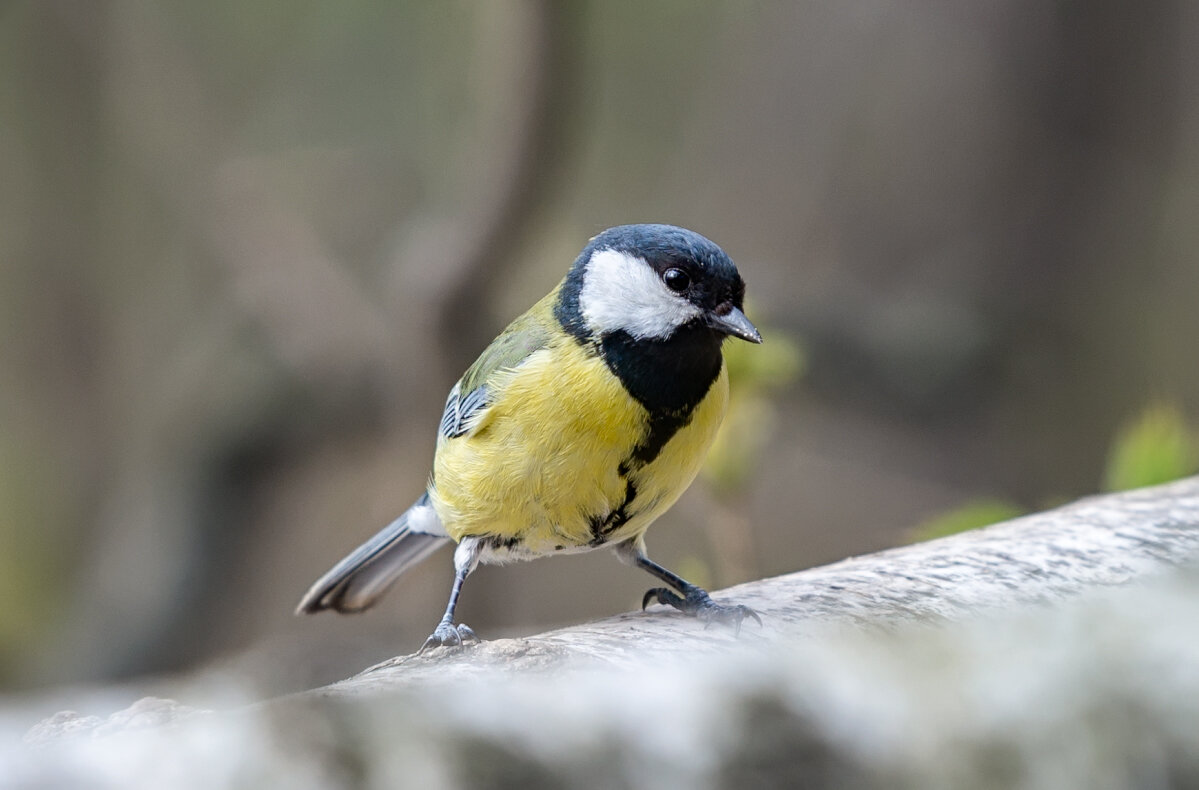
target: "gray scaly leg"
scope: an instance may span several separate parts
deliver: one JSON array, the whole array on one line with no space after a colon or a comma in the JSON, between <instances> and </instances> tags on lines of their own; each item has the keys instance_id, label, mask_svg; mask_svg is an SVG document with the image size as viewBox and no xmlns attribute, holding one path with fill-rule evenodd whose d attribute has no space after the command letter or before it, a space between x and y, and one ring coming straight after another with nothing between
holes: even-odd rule
<instances>
[{"instance_id":1,"label":"gray scaly leg","mask_svg":"<svg viewBox=\"0 0 1199 790\"><path fill-rule=\"evenodd\" d=\"M481 549L481 542L475 538L466 538L459 544L454 553L455 577L446 611L435 630L426 640L418 652L422 654L428 649L435 647L456 646L480 641L474 631L464 624L454 624L454 615L463 582L477 566Z\"/></svg>"},{"instance_id":2,"label":"gray scaly leg","mask_svg":"<svg viewBox=\"0 0 1199 790\"><path fill-rule=\"evenodd\" d=\"M758 614L750 607L738 604L727 605L716 603L705 590L689 582L648 558L642 540L638 540L618 545L616 549L618 556L624 561L650 573L674 589L662 587L650 589L643 598L642 609L646 608L652 600L673 607L683 613L701 620L707 626L715 622L734 625L735 633L739 635L744 618L752 618L761 627L762 621Z\"/></svg>"}]
</instances>

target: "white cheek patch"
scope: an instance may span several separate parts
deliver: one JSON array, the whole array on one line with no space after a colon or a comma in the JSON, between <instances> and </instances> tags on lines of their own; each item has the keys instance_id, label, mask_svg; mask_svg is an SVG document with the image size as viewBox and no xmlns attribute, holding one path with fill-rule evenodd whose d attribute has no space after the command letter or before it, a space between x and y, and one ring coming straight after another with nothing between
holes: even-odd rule
<instances>
[{"instance_id":1,"label":"white cheek patch","mask_svg":"<svg viewBox=\"0 0 1199 790\"><path fill-rule=\"evenodd\" d=\"M636 339L668 338L678 327L700 316L700 309L668 289L652 268L643 260L615 250L600 250L592 255L585 273L579 300L581 314L590 328L598 334L623 330Z\"/></svg>"}]
</instances>

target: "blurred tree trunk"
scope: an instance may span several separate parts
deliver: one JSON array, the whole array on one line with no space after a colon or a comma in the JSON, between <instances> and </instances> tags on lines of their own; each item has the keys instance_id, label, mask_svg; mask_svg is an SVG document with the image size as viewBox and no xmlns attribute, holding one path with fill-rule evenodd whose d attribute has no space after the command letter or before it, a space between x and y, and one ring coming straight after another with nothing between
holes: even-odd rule
<instances>
[{"instance_id":1,"label":"blurred tree trunk","mask_svg":"<svg viewBox=\"0 0 1199 790\"><path fill-rule=\"evenodd\" d=\"M102 111L106 72L94 49L79 45L79 28L103 29L110 17L110 2L49 0L5 7L6 23L19 21L22 34L3 58L15 96L13 114L3 121L14 161L5 168L5 221L11 221L0 274L4 319L0 324L0 359L5 381L0 386L0 420L6 427L0 439L0 474L22 486L12 501L0 501L0 541L14 549L0 566L6 577L0 588L18 578L35 589L4 590L6 598L28 602L33 627L27 632L0 635L0 665L5 664L6 638L17 638L21 647L31 644L55 623L55 610L74 593L75 573L85 562L98 536L79 525L87 523L103 494L107 471L102 460L119 438L107 433L106 364L112 327L107 323L104 274L94 263L106 234L102 223L107 145ZM20 662L0 669L21 672Z\"/></svg>"}]
</instances>

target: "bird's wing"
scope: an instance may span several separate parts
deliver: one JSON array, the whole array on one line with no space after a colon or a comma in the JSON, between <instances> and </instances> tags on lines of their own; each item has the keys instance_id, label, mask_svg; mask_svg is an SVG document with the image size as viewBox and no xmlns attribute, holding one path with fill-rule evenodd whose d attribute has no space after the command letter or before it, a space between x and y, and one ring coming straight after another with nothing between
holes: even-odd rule
<instances>
[{"instance_id":1,"label":"bird's wing","mask_svg":"<svg viewBox=\"0 0 1199 790\"><path fill-rule=\"evenodd\" d=\"M489 345L453 388L448 396L439 430L440 436L449 439L469 433L483 412L492 403L492 392L489 383L496 372L517 367L532 354L547 346L552 336L551 328L544 322L548 319L532 310L517 319Z\"/></svg>"}]
</instances>

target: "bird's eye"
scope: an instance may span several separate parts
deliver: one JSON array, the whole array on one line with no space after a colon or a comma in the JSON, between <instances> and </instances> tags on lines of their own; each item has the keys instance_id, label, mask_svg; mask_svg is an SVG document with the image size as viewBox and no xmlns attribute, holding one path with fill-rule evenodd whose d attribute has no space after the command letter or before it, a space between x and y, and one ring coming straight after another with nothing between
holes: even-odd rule
<instances>
[{"instance_id":1,"label":"bird's eye","mask_svg":"<svg viewBox=\"0 0 1199 790\"><path fill-rule=\"evenodd\" d=\"M681 293L687 289L691 283L691 279L689 275L681 269L675 268L670 268L663 275L663 281L669 289L677 293Z\"/></svg>"}]
</instances>

